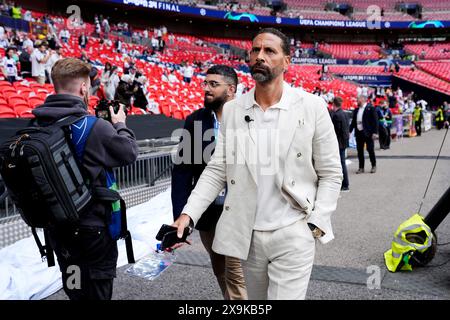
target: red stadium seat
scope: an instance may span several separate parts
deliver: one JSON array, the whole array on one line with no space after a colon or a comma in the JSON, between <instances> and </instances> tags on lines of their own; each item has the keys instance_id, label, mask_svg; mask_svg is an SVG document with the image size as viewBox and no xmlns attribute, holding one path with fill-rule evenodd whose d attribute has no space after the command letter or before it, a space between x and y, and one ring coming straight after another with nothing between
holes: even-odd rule
<instances>
[{"instance_id":1,"label":"red stadium seat","mask_svg":"<svg viewBox=\"0 0 450 320\"><path fill-rule=\"evenodd\" d=\"M34 109L35 107L44 103L44 100L38 97L31 97L29 98L28 99L28 104L30 108Z\"/></svg>"},{"instance_id":2,"label":"red stadium seat","mask_svg":"<svg viewBox=\"0 0 450 320\"><path fill-rule=\"evenodd\" d=\"M32 113L32 109L27 105L21 105L16 107L15 106L15 111L18 117L19 116L21 118L34 118L34 116Z\"/></svg>"},{"instance_id":3,"label":"red stadium seat","mask_svg":"<svg viewBox=\"0 0 450 320\"><path fill-rule=\"evenodd\" d=\"M12 110L8 108L9 109L3 109L0 105L0 118L17 118L17 117L16 113Z\"/></svg>"},{"instance_id":4,"label":"red stadium seat","mask_svg":"<svg viewBox=\"0 0 450 320\"><path fill-rule=\"evenodd\" d=\"M181 120L185 119L184 118L183 111L179 110L175 110L173 113L173 118Z\"/></svg>"}]
</instances>

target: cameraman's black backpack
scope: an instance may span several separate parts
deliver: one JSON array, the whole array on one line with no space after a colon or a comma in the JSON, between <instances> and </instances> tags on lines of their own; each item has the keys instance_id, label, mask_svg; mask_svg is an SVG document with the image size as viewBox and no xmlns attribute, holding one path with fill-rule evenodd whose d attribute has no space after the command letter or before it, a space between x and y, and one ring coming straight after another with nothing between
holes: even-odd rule
<instances>
[{"instance_id":1,"label":"cameraman's black backpack","mask_svg":"<svg viewBox=\"0 0 450 320\"><path fill-rule=\"evenodd\" d=\"M39 248L42 258L46 257L49 266L54 266L54 258L48 235L48 228L71 226L76 225L82 212L91 202L93 198L110 202L121 200L118 192L98 187L92 190L87 182L78 162L73 144L70 140L70 126L85 117L78 117L70 116L44 127L34 126L18 131L16 135L0 146L0 173L11 197L18 209L24 221L31 227L33 235ZM134 262L131 243L131 238L126 226L125 208L123 208L121 226L122 230L121 237L125 238L127 245L127 253L129 262ZM36 232L36 228L44 228L45 247L42 245Z\"/></svg>"}]
</instances>

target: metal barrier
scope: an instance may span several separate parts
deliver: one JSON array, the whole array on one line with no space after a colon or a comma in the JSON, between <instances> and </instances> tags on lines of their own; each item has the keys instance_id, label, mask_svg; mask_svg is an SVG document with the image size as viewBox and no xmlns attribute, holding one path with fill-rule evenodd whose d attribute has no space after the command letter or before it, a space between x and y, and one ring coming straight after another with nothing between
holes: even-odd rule
<instances>
[{"instance_id":1,"label":"metal barrier","mask_svg":"<svg viewBox=\"0 0 450 320\"><path fill-rule=\"evenodd\" d=\"M172 158L176 149L176 145L169 149L169 150L141 153L135 163L124 167L117 168L114 170L120 193L126 203L128 208L146 201L164 191L170 186L171 180L171 171L173 164ZM23 222L18 211L15 206L7 195L0 178L0 248L7 246L19 240L31 235L31 229Z\"/></svg>"}]
</instances>

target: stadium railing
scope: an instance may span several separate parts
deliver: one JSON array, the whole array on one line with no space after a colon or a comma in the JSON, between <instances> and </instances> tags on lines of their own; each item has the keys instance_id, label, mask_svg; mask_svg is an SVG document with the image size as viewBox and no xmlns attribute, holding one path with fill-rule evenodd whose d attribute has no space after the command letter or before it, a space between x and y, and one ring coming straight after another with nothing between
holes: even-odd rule
<instances>
[{"instance_id":1,"label":"stadium railing","mask_svg":"<svg viewBox=\"0 0 450 320\"><path fill-rule=\"evenodd\" d=\"M120 193L129 208L144 202L164 191L170 186L171 180L171 171L173 164L172 160L176 150L176 144L167 150L152 152L144 152L139 155L137 160L134 164L114 169ZM0 248L5 247L15 242L31 235L31 230L22 220L16 207L8 196L0 177Z\"/></svg>"}]
</instances>

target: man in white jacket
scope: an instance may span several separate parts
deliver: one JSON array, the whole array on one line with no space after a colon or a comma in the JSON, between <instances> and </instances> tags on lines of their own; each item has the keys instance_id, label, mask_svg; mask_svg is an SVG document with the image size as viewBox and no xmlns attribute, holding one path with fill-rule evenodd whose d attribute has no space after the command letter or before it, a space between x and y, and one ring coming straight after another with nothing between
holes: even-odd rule
<instances>
[{"instance_id":1,"label":"man in white jacket","mask_svg":"<svg viewBox=\"0 0 450 320\"><path fill-rule=\"evenodd\" d=\"M342 181L342 173L337 138L325 102L321 98L289 86L283 79L290 63L289 39L281 32L273 28L261 29L253 40L249 64L256 86L247 93L225 104L218 141L214 154L200 178L180 216L173 225L178 228L178 237L182 235L184 228L197 222L205 210L227 184L227 194L224 205L224 210L217 225L212 249L219 254L240 258L242 262L249 299L304 299L313 266L316 238L323 244L334 238L331 223L331 214L335 211Z\"/></svg>"}]
</instances>

